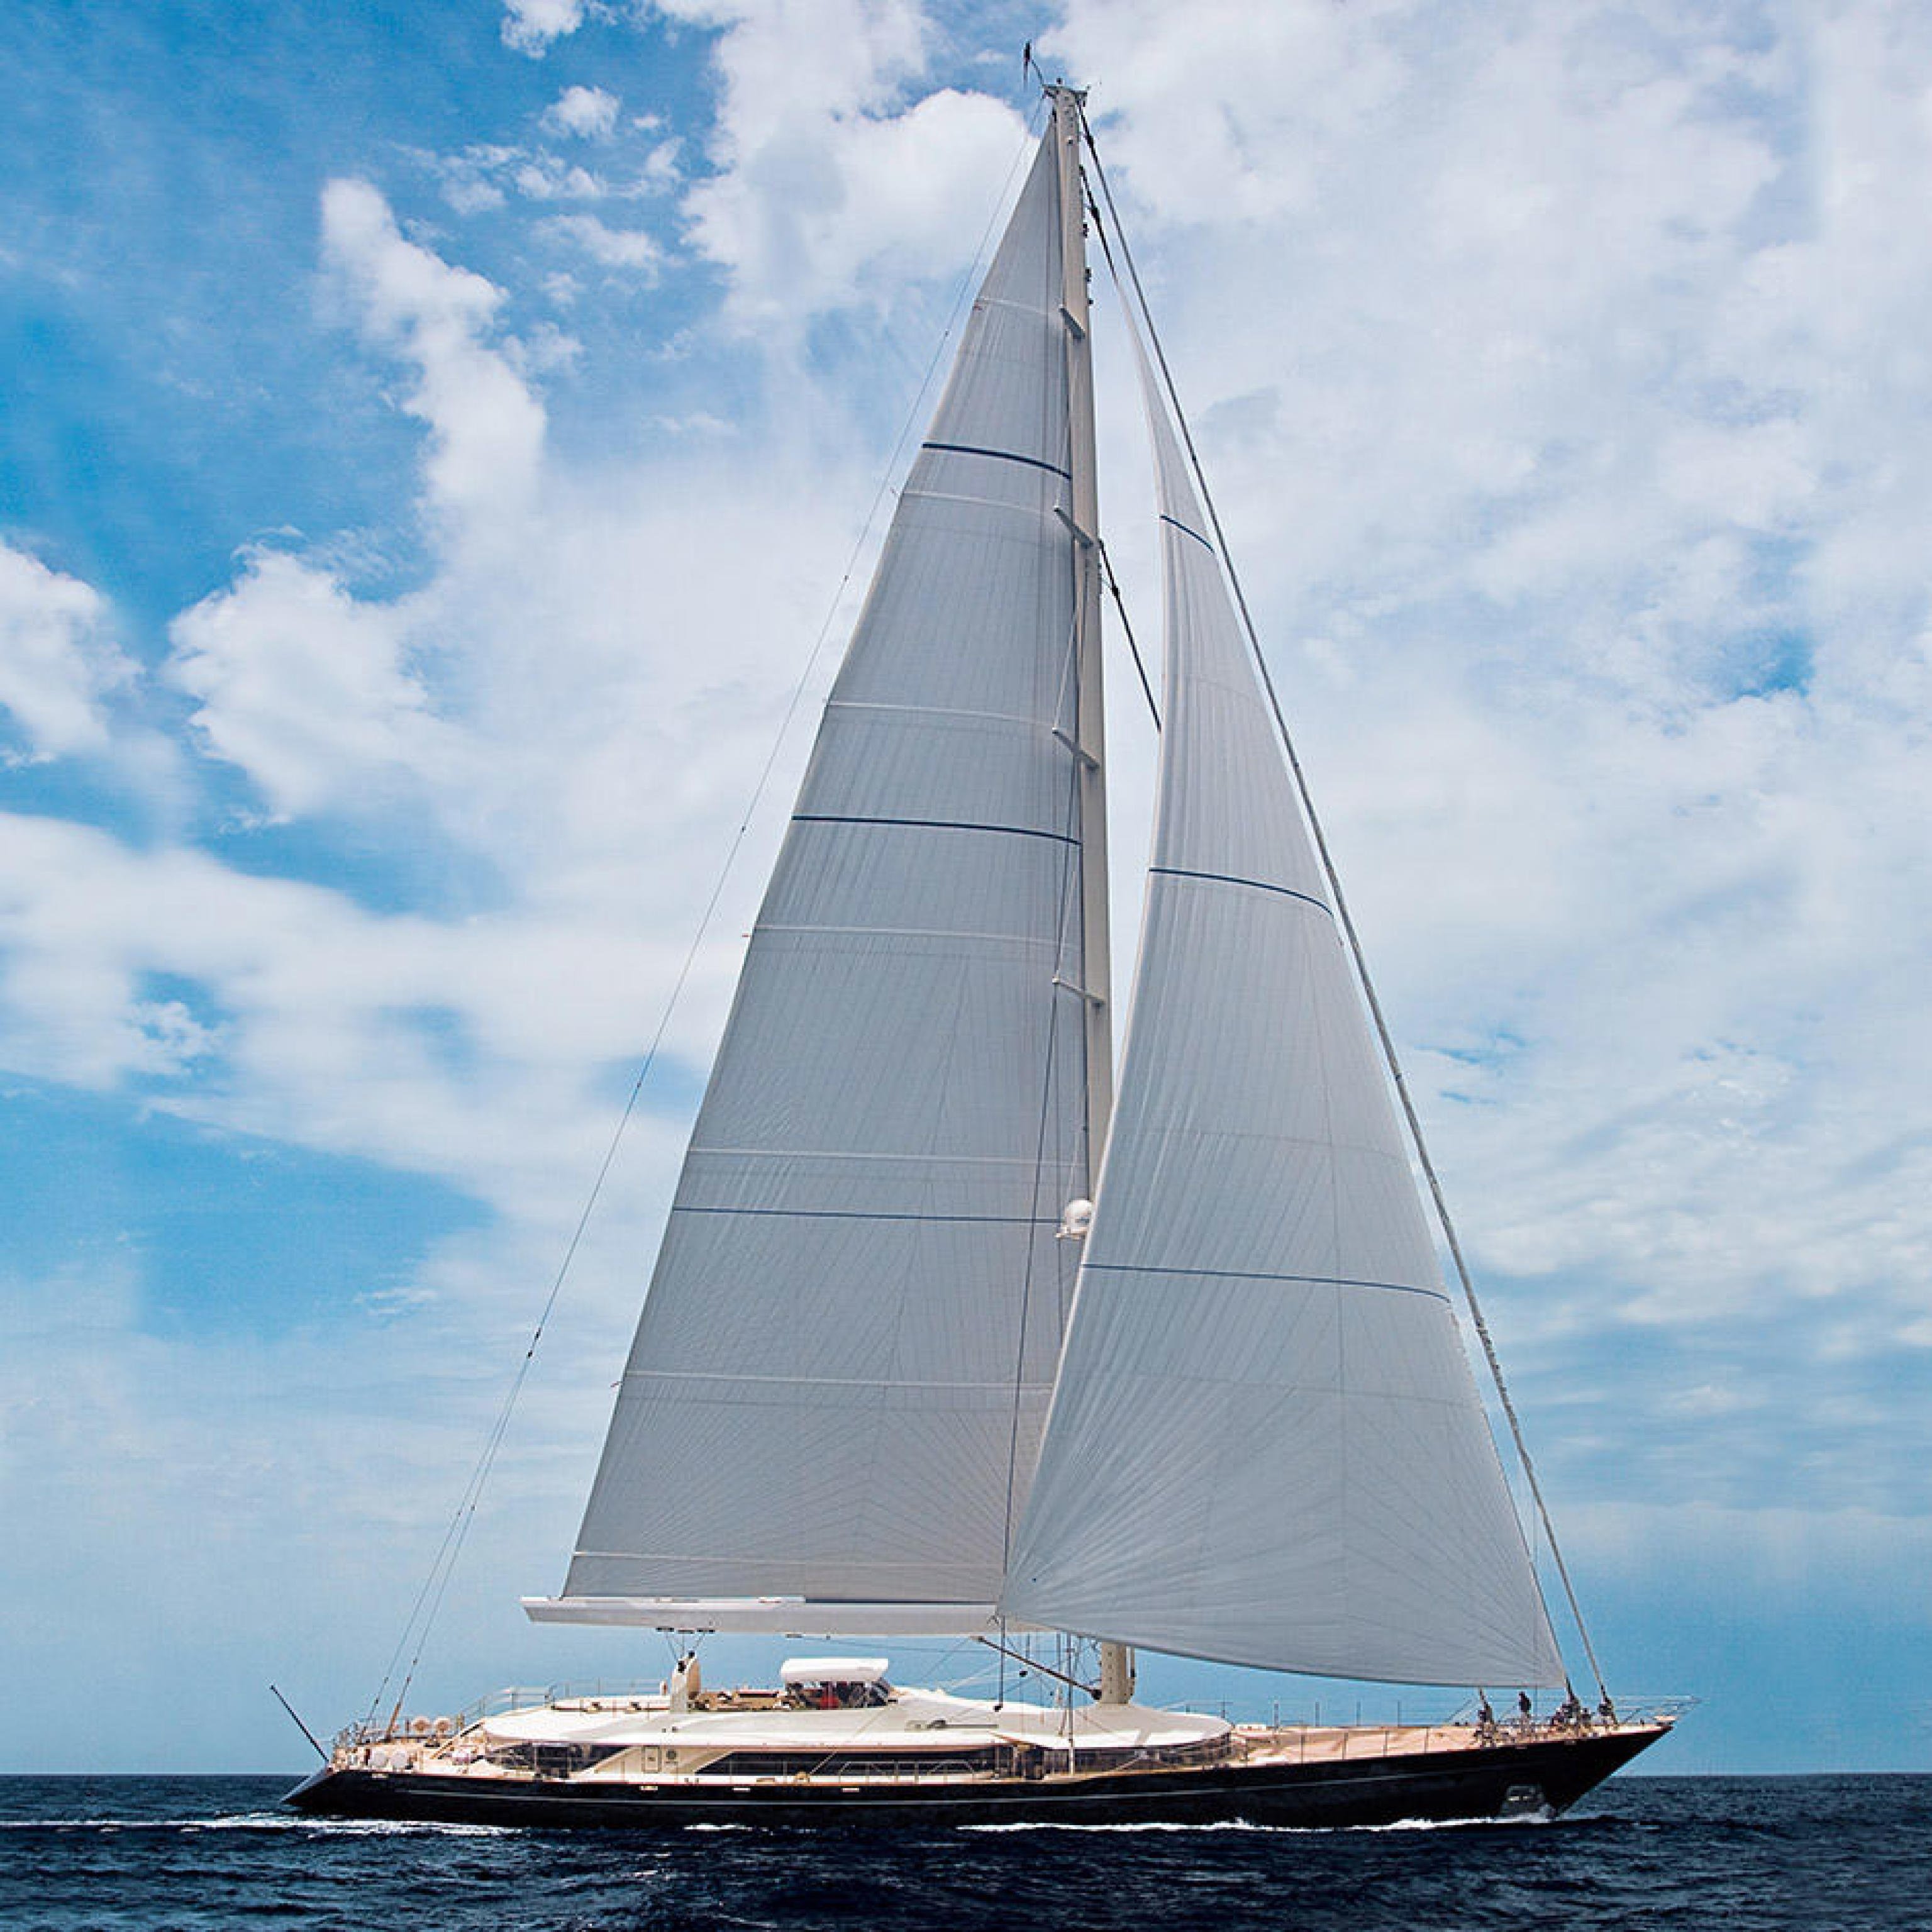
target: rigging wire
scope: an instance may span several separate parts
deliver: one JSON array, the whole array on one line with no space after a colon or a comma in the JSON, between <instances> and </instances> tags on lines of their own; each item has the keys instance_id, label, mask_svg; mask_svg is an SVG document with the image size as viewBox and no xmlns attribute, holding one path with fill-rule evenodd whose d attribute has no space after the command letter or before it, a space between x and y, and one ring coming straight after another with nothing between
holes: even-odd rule
<instances>
[{"instance_id":1,"label":"rigging wire","mask_svg":"<svg viewBox=\"0 0 1932 1932\"><path fill-rule=\"evenodd\" d=\"M1364 993L1462 1292L1558 1573L1569 1610L1600 1696L1607 1700L1607 1689L1497 1354L1394 1046L1313 800L1271 676L1125 235L1084 109L1080 110L1082 128L1132 286L1132 304L1143 322L1218 545L1220 554L1270 704ZM1095 208L1092 208L1103 250L1124 301L1129 300Z\"/></svg>"},{"instance_id":2,"label":"rigging wire","mask_svg":"<svg viewBox=\"0 0 1932 1932\"><path fill-rule=\"evenodd\" d=\"M1038 136L1038 127L1030 126L954 295L949 316L910 404L841 578L830 602L727 853L517 1370L414 1602L369 1708L364 1725L373 1724L406 1649L410 1652L390 1721L400 1715L540 1342L755 815L878 518L948 344L958 327L1012 186Z\"/></svg>"},{"instance_id":3,"label":"rigging wire","mask_svg":"<svg viewBox=\"0 0 1932 1932\"><path fill-rule=\"evenodd\" d=\"M1158 706L1145 664L1132 628L1123 594L1104 542L1096 538L1096 544L1109 590L1112 592L1156 733L1161 730L1161 720Z\"/></svg>"}]
</instances>

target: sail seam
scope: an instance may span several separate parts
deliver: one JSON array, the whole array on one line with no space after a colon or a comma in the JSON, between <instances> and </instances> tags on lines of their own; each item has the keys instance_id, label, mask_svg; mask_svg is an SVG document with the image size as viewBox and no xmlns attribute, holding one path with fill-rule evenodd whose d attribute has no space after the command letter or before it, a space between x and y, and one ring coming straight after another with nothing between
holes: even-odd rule
<instances>
[{"instance_id":1,"label":"sail seam","mask_svg":"<svg viewBox=\"0 0 1932 1932\"><path fill-rule=\"evenodd\" d=\"M786 1160L845 1160L890 1164L914 1162L944 1165L970 1165L1032 1169L1034 1162L1025 1156L975 1156L963 1154L924 1154L910 1151L881 1153L846 1150L700 1145L694 1142L690 1151L708 1156L725 1156ZM1069 1156L1061 1164L1072 1166L1075 1157Z\"/></svg>"},{"instance_id":2,"label":"sail seam","mask_svg":"<svg viewBox=\"0 0 1932 1932\"><path fill-rule=\"evenodd\" d=\"M1233 884L1298 899L1333 916L1332 910L1326 902L1311 895L1288 887L1245 877L1205 872L1192 868L1152 865L1147 868L1150 874L1199 879L1208 881Z\"/></svg>"},{"instance_id":3,"label":"sail seam","mask_svg":"<svg viewBox=\"0 0 1932 1932\"><path fill-rule=\"evenodd\" d=\"M898 938L980 943L1044 952L1055 951L1054 942L1020 933L975 932L962 929L899 928L864 925L788 924L767 923L760 928L764 934L854 934L872 938Z\"/></svg>"},{"instance_id":4,"label":"sail seam","mask_svg":"<svg viewBox=\"0 0 1932 1932\"><path fill-rule=\"evenodd\" d=\"M1078 845L1079 840L1069 835L1042 829L968 821L934 820L907 818L843 814L795 813L793 823L832 824L969 831L1009 835L1051 840L1069 845Z\"/></svg>"},{"instance_id":5,"label":"sail seam","mask_svg":"<svg viewBox=\"0 0 1932 1932\"><path fill-rule=\"evenodd\" d=\"M1410 1284L1302 1274L1287 1274L1252 1270L1223 1270L1175 1268L1151 1264L1112 1264L1084 1261L1083 1268L1090 1271L1123 1272L1226 1280L1275 1281L1408 1293L1449 1303L1450 1298L1444 1292Z\"/></svg>"},{"instance_id":6,"label":"sail seam","mask_svg":"<svg viewBox=\"0 0 1932 1932\"><path fill-rule=\"evenodd\" d=\"M968 494L962 491L946 491L909 485L902 493L902 500L962 504L1042 521L1048 515L1060 513L1058 504L1043 507L1036 502L1019 502Z\"/></svg>"},{"instance_id":7,"label":"sail seam","mask_svg":"<svg viewBox=\"0 0 1932 1932\"><path fill-rule=\"evenodd\" d=\"M922 449L944 453L970 454L1027 465L1071 481L1070 470L1046 460L1018 453L981 446L928 440L921 445Z\"/></svg>"},{"instance_id":8,"label":"sail seam","mask_svg":"<svg viewBox=\"0 0 1932 1932\"><path fill-rule=\"evenodd\" d=\"M624 1380L706 1381L734 1384L753 1384L782 1387L821 1387L974 1390L1007 1394L1012 1385L1006 1382L927 1380L865 1377L838 1378L818 1376L765 1375L730 1372L626 1369ZM1051 1384L1035 1382L1023 1386L1036 1394L1048 1391Z\"/></svg>"},{"instance_id":9,"label":"sail seam","mask_svg":"<svg viewBox=\"0 0 1932 1932\"><path fill-rule=\"evenodd\" d=\"M1158 520L1170 526L1180 533L1192 538L1208 550L1211 554L1214 554L1214 546L1207 537L1166 513L1161 512Z\"/></svg>"},{"instance_id":10,"label":"sail seam","mask_svg":"<svg viewBox=\"0 0 1932 1932\"><path fill-rule=\"evenodd\" d=\"M1042 720L1034 716L932 705L916 705L831 698L826 702L825 710L888 712L935 718L958 718L1010 724L1034 731L1042 728Z\"/></svg>"}]
</instances>

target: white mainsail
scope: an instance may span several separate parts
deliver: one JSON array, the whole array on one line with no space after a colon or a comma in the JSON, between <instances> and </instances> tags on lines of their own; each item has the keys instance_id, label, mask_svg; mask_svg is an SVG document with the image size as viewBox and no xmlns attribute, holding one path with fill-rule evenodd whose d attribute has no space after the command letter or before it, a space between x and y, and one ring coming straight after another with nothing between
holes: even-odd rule
<instances>
[{"instance_id":1,"label":"white mainsail","mask_svg":"<svg viewBox=\"0 0 1932 1932\"><path fill-rule=\"evenodd\" d=\"M1436 1262L1390 1101L1313 847L1178 442L1142 355L1143 387L1156 446L1166 585L1166 675L1156 829L1120 1085L1047 1433L1002 1606L1015 1617L1115 1641L1243 1664L1396 1682L1541 1684L1564 1681L1556 1643Z\"/></svg>"},{"instance_id":2,"label":"white mainsail","mask_svg":"<svg viewBox=\"0 0 1932 1932\"><path fill-rule=\"evenodd\" d=\"M1012 1510L1028 1489L1072 1284L1074 1258L1053 1236L1064 1202L1089 1192L1083 1044L1079 720L1060 173L1048 133L974 308L949 386L902 496L868 599L832 692L688 1153L562 1601L530 1605L536 1616L814 1632L976 1628L998 1594Z\"/></svg>"}]
</instances>

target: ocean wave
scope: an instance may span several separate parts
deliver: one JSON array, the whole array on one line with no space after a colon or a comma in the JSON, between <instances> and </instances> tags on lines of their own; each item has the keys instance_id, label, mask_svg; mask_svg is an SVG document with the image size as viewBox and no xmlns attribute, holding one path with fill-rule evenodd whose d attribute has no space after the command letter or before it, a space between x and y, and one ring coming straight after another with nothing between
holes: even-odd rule
<instances>
[{"instance_id":1,"label":"ocean wave","mask_svg":"<svg viewBox=\"0 0 1932 1932\"><path fill-rule=\"evenodd\" d=\"M1032 1820L962 1826L961 1830L989 1833L1042 1832L1130 1834L1205 1834L1230 1832L1312 1836L1427 1832L1540 1826L1556 1822L1552 1813L1539 1811L1511 1817L1474 1820L1403 1820L1384 1824L1330 1826L1269 1825L1243 1820L1224 1820L1192 1823L1162 1821L1084 1823L1062 1820Z\"/></svg>"},{"instance_id":2,"label":"ocean wave","mask_svg":"<svg viewBox=\"0 0 1932 1932\"><path fill-rule=\"evenodd\" d=\"M271 1813L164 1817L101 1816L0 1820L0 1832L88 1829L121 1832L142 1832L187 1833L225 1831L254 1832L296 1832L314 1835L504 1835L514 1828L482 1824L430 1821L340 1819Z\"/></svg>"}]
</instances>

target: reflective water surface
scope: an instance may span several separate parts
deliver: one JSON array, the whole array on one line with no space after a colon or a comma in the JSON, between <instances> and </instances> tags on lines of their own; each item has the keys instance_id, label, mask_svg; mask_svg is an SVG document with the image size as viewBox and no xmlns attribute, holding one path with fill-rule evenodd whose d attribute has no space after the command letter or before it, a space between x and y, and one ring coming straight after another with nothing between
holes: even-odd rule
<instances>
[{"instance_id":1,"label":"reflective water surface","mask_svg":"<svg viewBox=\"0 0 1932 1932\"><path fill-rule=\"evenodd\" d=\"M1932 1932L1932 1776L1748 1779L1620 1778L1559 1821L1317 1832L1246 1828L998 1826L859 1836L700 1827L668 1834L572 1834L305 1820L278 1808L287 1778L0 1778L0 1926L67 1932L91 1928L228 1928L258 1920L304 1928L574 1932L692 1928L945 1928L952 1932L1024 1927L1232 1932L1487 1932L1504 1927L1616 1932L1693 1927L1717 1932Z\"/></svg>"}]
</instances>

